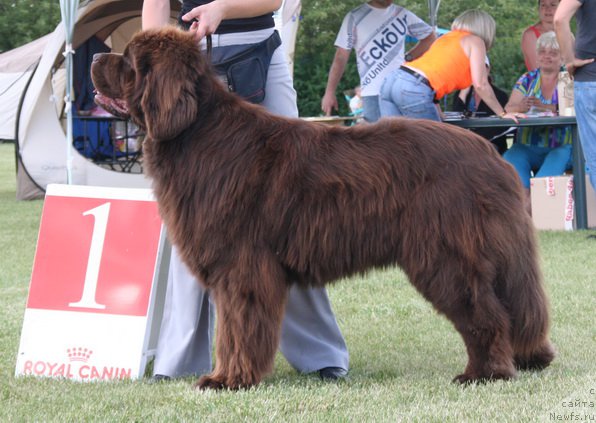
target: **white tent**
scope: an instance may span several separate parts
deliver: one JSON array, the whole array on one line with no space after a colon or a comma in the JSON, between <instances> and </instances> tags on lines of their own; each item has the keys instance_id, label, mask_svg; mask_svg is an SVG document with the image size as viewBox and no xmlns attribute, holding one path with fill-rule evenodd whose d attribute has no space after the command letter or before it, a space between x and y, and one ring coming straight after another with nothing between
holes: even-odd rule
<instances>
[{"instance_id":1,"label":"white tent","mask_svg":"<svg viewBox=\"0 0 596 423\"><path fill-rule=\"evenodd\" d=\"M149 182L136 166L137 173L129 171L116 171L87 159L66 141L67 123L64 105L65 89L65 27L61 22L54 32L22 47L0 55L0 139L16 139L17 159L17 199L29 199L43 197L45 187L51 183L67 183L67 155L73 156L69 171L71 184L128 187L148 187ZM72 46L74 50L98 33L112 51L121 52L133 33L140 29L142 0L88 0L80 2L74 28ZM293 48L299 20L300 0L285 0L283 9L275 15L277 25L280 30L289 61L293 62ZM174 22L180 8L180 1L170 0L172 22Z\"/></svg>"},{"instance_id":2,"label":"white tent","mask_svg":"<svg viewBox=\"0 0 596 423\"><path fill-rule=\"evenodd\" d=\"M50 35L49 34L29 43L5 53L0 54L0 139L11 140L15 140L15 127L17 110L20 99L25 88L30 79L33 72L42 55Z\"/></svg>"},{"instance_id":3,"label":"white tent","mask_svg":"<svg viewBox=\"0 0 596 423\"><path fill-rule=\"evenodd\" d=\"M45 39L45 47L29 83L26 87L20 100L17 104L2 99L2 103L16 112L15 134L17 154L17 199L27 199L40 197L49 183L67 183L66 158L68 148L72 156L72 183L86 185L137 187L146 187L150 184L142 173L118 172L106 167L102 167L82 156L72 145L66 146L66 116L64 112L65 76L64 60L65 32L62 23ZM141 0L96 0L80 2L74 29L72 46L75 50L94 35L101 34L101 39L111 47L112 51L122 51L132 34L140 28ZM179 1L171 0L172 18L176 16L180 6Z\"/></svg>"},{"instance_id":4,"label":"white tent","mask_svg":"<svg viewBox=\"0 0 596 423\"><path fill-rule=\"evenodd\" d=\"M149 183L142 173L123 172L100 166L84 157L66 141L67 121L64 108L65 86L65 28L61 22L54 32L17 49L0 55L0 139L16 139L17 159L17 199L41 198L48 183L67 183L67 156L73 156L70 168L70 182L77 184L128 187L147 187ZM76 49L97 33L114 51L122 51L133 33L140 29L140 18L143 0L87 0L80 3L74 27L72 48ZM293 64L295 43L301 7L301 0L285 0L282 9L275 15L276 25L280 31L289 64ZM435 25L440 0L428 0L430 22ZM180 1L170 0L171 16L174 21L180 7Z\"/></svg>"}]
</instances>

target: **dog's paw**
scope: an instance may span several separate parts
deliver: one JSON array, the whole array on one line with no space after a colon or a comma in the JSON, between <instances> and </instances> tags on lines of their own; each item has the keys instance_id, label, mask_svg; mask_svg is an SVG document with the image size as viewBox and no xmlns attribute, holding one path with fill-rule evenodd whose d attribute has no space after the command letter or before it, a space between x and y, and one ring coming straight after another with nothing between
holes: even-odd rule
<instances>
[{"instance_id":1,"label":"dog's paw","mask_svg":"<svg viewBox=\"0 0 596 423\"><path fill-rule=\"evenodd\" d=\"M533 352L529 357L515 356L515 365L517 369L522 370L542 370L550 365L556 354L555 348L547 341L542 347Z\"/></svg>"},{"instance_id":2,"label":"dog's paw","mask_svg":"<svg viewBox=\"0 0 596 423\"><path fill-rule=\"evenodd\" d=\"M219 378L207 375L201 377L194 385L195 389L204 390L209 389L220 390L228 388L228 387L223 380Z\"/></svg>"},{"instance_id":3,"label":"dog's paw","mask_svg":"<svg viewBox=\"0 0 596 423\"><path fill-rule=\"evenodd\" d=\"M469 385L481 381L478 378L468 374L464 373L463 374L457 375L452 381L452 382L461 384L462 385Z\"/></svg>"},{"instance_id":4,"label":"dog's paw","mask_svg":"<svg viewBox=\"0 0 596 423\"><path fill-rule=\"evenodd\" d=\"M483 384L499 379L504 379L503 377L485 376L474 375L474 374L463 373L455 377L452 382L460 384L464 386L468 386L474 384Z\"/></svg>"},{"instance_id":5,"label":"dog's paw","mask_svg":"<svg viewBox=\"0 0 596 423\"><path fill-rule=\"evenodd\" d=\"M515 370L503 370L505 371L493 372L489 374L465 373L459 375L454 378L452 382L458 383L463 385L480 384L491 382L498 380L507 380L515 378L516 375Z\"/></svg>"}]
</instances>

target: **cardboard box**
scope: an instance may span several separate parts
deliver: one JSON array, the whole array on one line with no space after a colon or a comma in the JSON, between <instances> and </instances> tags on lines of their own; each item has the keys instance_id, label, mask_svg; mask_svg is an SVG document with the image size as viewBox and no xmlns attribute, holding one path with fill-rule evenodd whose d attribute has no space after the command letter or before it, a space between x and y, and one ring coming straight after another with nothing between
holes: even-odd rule
<instances>
[{"instance_id":1,"label":"cardboard box","mask_svg":"<svg viewBox=\"0 0 596 423\"><path fill-rule=\"evenodd\" d=\"M531 193L532 215L533 221L537 229L542 230L574 230L576 225L575 208L573 193L573 176L569 175L564 176L537 178L531 178ZM587 177L586 178L586 195L588 228L596 228L596 194Z\"/></svg>"}]
</instances>

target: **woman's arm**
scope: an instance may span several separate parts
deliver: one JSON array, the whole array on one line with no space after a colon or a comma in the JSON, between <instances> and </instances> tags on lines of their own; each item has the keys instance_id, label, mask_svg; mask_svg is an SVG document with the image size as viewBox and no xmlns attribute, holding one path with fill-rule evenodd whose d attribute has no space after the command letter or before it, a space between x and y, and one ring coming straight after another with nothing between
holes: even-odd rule
<instances>
[{"instance_id":1,"label":"woman's arm","mask_svg":"<svg viewBox=\"0 0 596 423\"><path fill-rule=\"evenodd\" d=\"M506 111L511 113L520 112L526 112L529 110L529 106L527 104L526 98L518 89L513 89L510 96L505 108Z\"/></svg>"},{"instance_id":2,"label":"woman's arm","mask_svg":"<svg viewBox=\"0 0 596 423\"><path fill-rule=\"evenodd\" d=\"M222 20L254 17L273 12L281 7L282 0L215 0L210 3L205 4L194 8L189 12L182 16L182 20L189 22L194 21L188 31L195 32L195 37L199 40L205 36L214 33Z\"/></svg>"},{"instance_id":3,"label":"woman's arm","mask_svg":"<svg viewBox=\"0 0 596 423\"><path fill-rule=\"evenodd\" d=\"M576 0L562 0L557 8L554 18L554 24L563 60L570 75L573 76L576 68L580 67L593 62L594 58L582 60L575 57L574 44L574 40L570 25L570 21L581 6L581 3Z\"/></svg>"},{"instance_id":4,"label":"woman's arm","mask_svg":"<svg viewBox=\"0 0 596 423\"><path fill-rule=\"evenodd\" d=\"M497 115L504 118L510 118L517 122L516 114L506 112L497 99L495 94L488 80L488 75L485 64L486 48L483 40L475 35L469 35L462 39L462 46L470 60L470 67L473 87L476 92L488 107Z\"/></svg>"},{"instance_id":5,"label":"woman's arm","mask_svg":"<svg viewBox=\"0 0 596 423\"><path fill-rule=\"evenodd\" d=\"M527 70L535 70L538 66L537 59L536 46L537 38L535 34L532 30L527 28L522 35L521 43L521 47L525 62Z\"/></svg>"},{"instance_id":6,"label":"woman's arm","mask_svg":"<svg viewBox=\"0 0 596 423\"><path fill-rule=\"evenodd\" d=\"M170 0L144 0L142 10L142 28L143 30L162 27L169 23L170 13Z\"/></svg>"},{"instance_id":7,"label":"woman's arm","mask_svg":"<svg viewBox=\"0 0 596 423\"><path fill-rule=\"evenodd\" d=\"M528 96L518 89L514 88L505 107L505 110L510 113L525 113L533 108L540 112L548 112L557 113L556 104L543 104L540 99L534 96Z\"/></svg>"},{"instance_id":8,"label":"woman's arm","mask_svg":"<svg viewBox=\"0 0 596 423\"><path fill-rule=\"evenodd\" d=\"M182 19L188 22L195 20L189 30L194 31L197 39L202 39L206 34L213 34L223 19L232 19L253 17L273 12L281 7L282 0L215 0L210 3L196 7L183 16ZM170 16L170 4L169 0L144 0L142 12L142 29L158 28L168 24Z\"/></svg>"}]
</instances>

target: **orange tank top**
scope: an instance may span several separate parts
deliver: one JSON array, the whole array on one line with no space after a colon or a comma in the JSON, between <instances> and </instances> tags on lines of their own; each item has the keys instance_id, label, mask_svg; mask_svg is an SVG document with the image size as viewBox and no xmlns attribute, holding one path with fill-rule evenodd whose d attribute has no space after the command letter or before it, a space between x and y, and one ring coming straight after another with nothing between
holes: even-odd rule
<instances>
[{"instance_id":1,"label":"orange tank top","mask_svg":"<svg viewBox=\"0 0 596 423\"><path fill-rule=\"evenodd\" d=\"M425 53L420 57L410 62L404 63L409 67L422 71L426 76L436 93L435 98L440 99L445 95L457 90L461 90L472 85L472 80L470 66L470 61L461 46L461 39L471 33L458 30L453 30L437 39Z\"/></svg>"}]
</instances>

